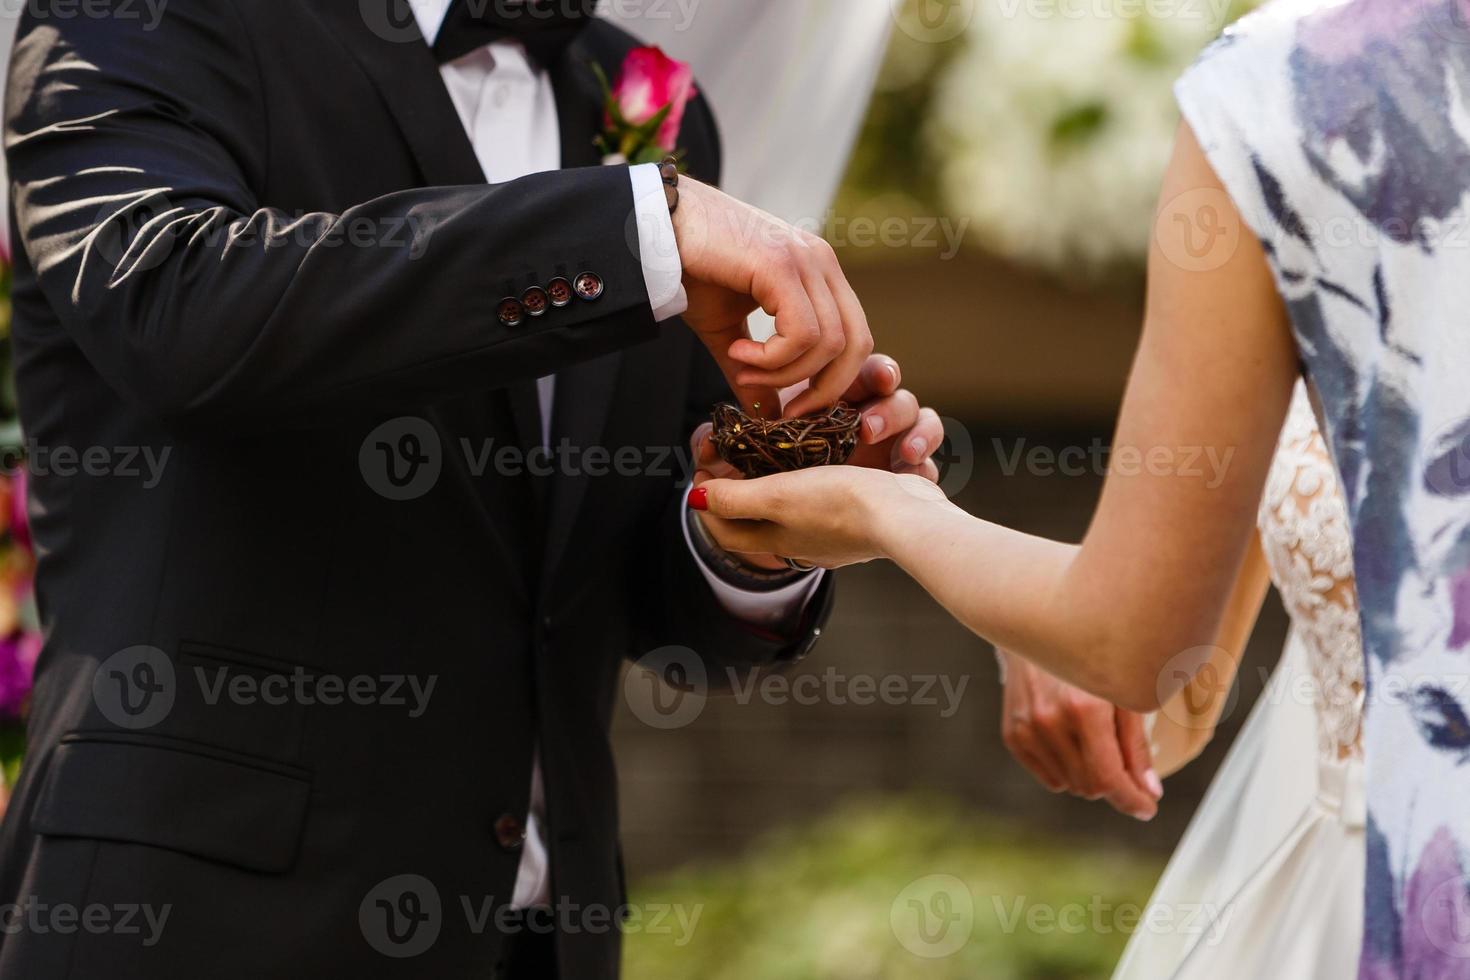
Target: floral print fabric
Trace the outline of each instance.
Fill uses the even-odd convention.
[[[1370,805],[1362,980],[1470,978],[1470,510],[1470,51],[1470,0],[1277,0],[1239,22],[1202,56],[1175,89],[1182,110],[1241,214],[1263,242],[1286,305],[1347,499],[1366,654],[1365,748]]]

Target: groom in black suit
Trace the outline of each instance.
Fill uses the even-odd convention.
[[[782,361],[753,380],[777,385],[812,376],[820,401],[844,394],[866,408],[867,462],[931,470],[937,421],[897,387],[897,367],[878,357],[831,249],[690,179],[673,213],[656,170],[597,165],[601,107],[591,62],[614,74],[635,41],[564,0],[557,10],[505,0],[456,0],[445,19],[386,0],[174,0],[153,23],[131,2],[28,12],[20,27],[7,97],[6,139],[14,205],[14,340],[22,416],[33,457],[32,508],[45,645],[31,708],[27,763],[0,836],[0,979],[135,980],[162,978],[617,976],[623,887],[609,728],[623,658],[694,658],[715,685],[737,670],[789,666],[811,649],[832,602],[829,579],[717,553],[682,506],[677,453],[739,368],[725,352],[757,303],[777,312]],[[717,182],[720,146],[709,106],[696,98],[679,137],[692,176]]]

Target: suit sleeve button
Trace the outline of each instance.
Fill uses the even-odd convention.
[[[499,302],[497,309],[497,317],[500,323],[507,327],[517,327],[524,321],[526,310],[521,301],[513,297],[507,297]]]
[[[571,303],[573,296],[573,286],[566,278],[556,277],[547,285],[546,290],[552,307],[561,308],[566,307]]]
[[[508,852],[514,852],[520,850],[524,843],[526,835],[525,828],[521,821],[511,814],[507,813],[500,816],[494,824],[494,832],[497,842],[502,849]]]
[[[527,314],[533,317],[542,316],[549,307],[549,299],[547,291],[538,286],[532,286],[523,293],[520,300]]]
[[[576,277],[574,286],[577,296],[584,301],[595,301],[603,295],[605,288],[602,278],[593,272],[583,272]]]

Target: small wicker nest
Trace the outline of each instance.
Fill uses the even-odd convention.
[[[826,411],[797,418],[774,421],[750,417],[734,405],[722,404],[714,409],[712,442],[720,457],[747,477],[753,478],[812,467],[847,463],[858,445],[861,413],[842,403]]]

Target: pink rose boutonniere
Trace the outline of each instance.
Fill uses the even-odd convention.
[[[627,164],[657,163],[669,156],[678,156],[677,143],[687,105],[696,92],[692,70],[689,65],[668,57],[657,47],[642,47],[629,53],[615,82],[611,83],[600,65],[592,65],[605,95],[605,130],[597,140],[606,164]]]

